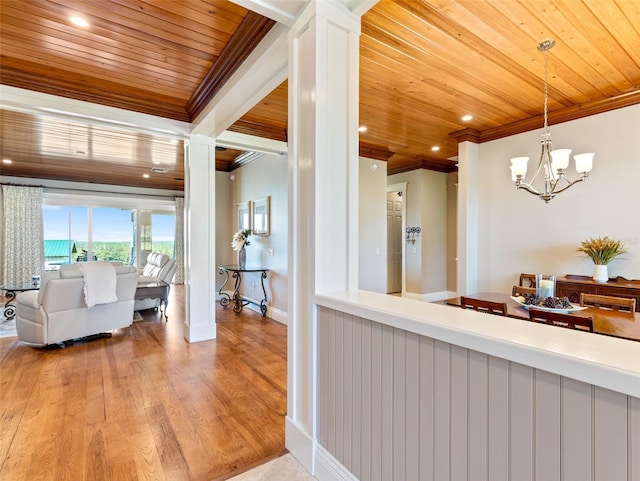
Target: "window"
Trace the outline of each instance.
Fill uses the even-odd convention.
[[[93,260],[121,261],[125,264],[144,265],[148,252],[154,251],[174,256],[175,211],[173,201],[146,201],[130,198],[103,197],[63,194],[45,194],[43,209],[43,221],[45,245],[45,266],[46,270],[57,269],[61,264]]]

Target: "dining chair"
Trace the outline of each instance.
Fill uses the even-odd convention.
[[[519,286],[536,288],[536,276],[535,274],[531,274],[521,273],[519,279]]]
[[[592,317],[587,317],[578,315],[542,310],[533,308],[529,308],[529,319],[532,321],[556,326],[585,331],[593,332],[593,321]]]
[[[586,293],[580,293],[580,306],[591,306],[621,311],[634,312],[636,308],[636,298],[625,298],[603,295],[590,294]]]
[[[536,294],[536,287],[515,286],[515,284],[512,288],[512,296],[515,296],[513,297],[519,296],[526,297],[527,294]]]
[[[472,309],[481,312],[503,316],[507,316],[507,304],[502,302],[498,302],[473,298],[469,297],[461,296],[461,307],[464,309]]]

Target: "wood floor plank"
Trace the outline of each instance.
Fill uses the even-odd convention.
[[[92,480],[131,481],[145,480],[174,481],[201,481],[222,480],[284,453],[284,420],[286,409],[286,326],[246,309],[240,315],[220,308],[216,311],[218,339],[190,344],[183,337],[184,311],[184,287],[172,286],[167,323],[154,311],[141,311],[143,319],[128,328],[115,331],[111,337],[59,348],[36,349],[11,338],[0,339],[0,479],[64,481]]]

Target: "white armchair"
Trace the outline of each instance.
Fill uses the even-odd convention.
[[[170,285],[177,268],[176,260],[167,255],[154,252],[150,252],[147,257],[147,262],[144,268],[139,269],[139,283],[148,283],[152,282],[163,281]],[[145,298],[135,300],[134,310],[136,311],[155,308],[159,307],[161,302],[161,298]]]
[[[62,265],[59,271],[48,271],[42,276],[40,290],[23,292],[16,297],[16,327],[19,340],[40,346],[59,343],[72,339],[80,338],[116,329],[130,326],[133,320],[134,297],[138,278],[138,273],[135,267],[118,265],[114,265],[115,275],[115,293],[117,300],[88,307],[85,292],[85,282],[84,273],[79,264]]]

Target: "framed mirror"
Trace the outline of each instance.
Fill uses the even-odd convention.
[[[253,201],[252,228],[253,235],[262,236],[266,236],[270,235],[270,196],[268,196],[264,199]]]
[[[251,230],[251,202],[246,202],[237,204],[237,221],[238,231],[242,231],[247,229]]]

